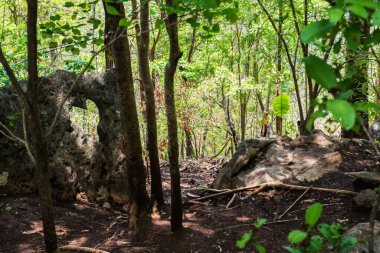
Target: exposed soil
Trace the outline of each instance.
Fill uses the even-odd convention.
[[[150,225],[145,230],[133,235],[128,230],[128,217],[117,204],[111,203],[113,209],[107,210],[95,203],[55,201],[57,231],[60,246],[68,245],[88,247],[113,252],[203,252],[253,252],[252,247],[245,250],[240,250],[234,245],[242,234],[249,230],[258,218],[265,218],[270,222],[285,211],[302,193],[283,189],[273,189],[254,196],[249,192],[239,193],[233,204],[231,209],[225,208],[232,196],[221,197],[198,205],[186,205],[184,212],[184,228],[182,232],[174,234],[170,233],[169,215],[164,212],[153,215]],[[349,227],[368,220],[369,211],[357,211],[352,204],[352,197],[328,193],[309,191],[297,205],[277,223],[269,224],[259,230],[260,240],[267,248],[269,252],[284,252],[281,245],[287,245],[287,235],[290,230],[303,228],[304,213],[308,205],[315,202],[322,202],[324,209],[321,222],[329,223],[338,222]],[[38,196],[0,196],[0,253],[25,252],[43,252],[43,241],[42,228],[39,216]],[[341,166],[340,172],[326,175],[321,179],[309,185],[329,188],[353,190],[352,179],[341,173],[346,172],[380,169],[380,161],[367,143],[361,144],[348,146],[342,145],[341,152],[344,161]],[[218,161],[201,160],[203,161],[185,161],[181,162],[183,194],[184,201],[199,196],[210,193],[201,189],[212,182],[222,162]],[[165,195],[168,200],[170,184],[167,163],[163,165]]]

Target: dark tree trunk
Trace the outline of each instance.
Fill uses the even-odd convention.
[[[108,20],[112,36],[118,36],[122,33],[123,35],[112,44],[113,57],[117,73],[117,84],[120,106],[120,116],[121,120],[126,153],[127,177],[129,182],[130,192],[130,227],[135,229],[137,220],[142,213],[147,212],[150,201],[146,189],[146,173],[143,160],[139,126],[133,82],[129,41],[128,40],[126,30],[118,27],[120,19],[125,18],[125,13],[123,3],[112,3],[112,6],[122,15],[116,16],[109,15]]]
[[[185,125],[184,129],[186,141],[186,156],[187,158],[191,158],[193,155],[193,148],[191,134],[190,127],[187,125]]]
[[[180,177],[178,157],[179,155],[178,141],[177,124],[177,119],[174,96],[174,79],[179,59],[182,57],[182,53],[179,48],[178,37],[178,17],[176,13],[170,13],[166,20],[166,28],[169,36],[170,46],[170,53],[168,62],[165,68],[165,79],[164,83],[165,89],[165,105],[167,117],[168,133],[168,138],[169,144],[168,148],[171,180],[171,230],[176,231],[182,228],[182,205],[181,194]],[[166,0],[166,5],[170,7],[174,6],[173,0]]]
[[[279,18],[278,33],[279,33],[278,37],[277,48],[277,76],[278,74],[277,81],[276,94],[277,96],[281,95],[281,82],[282,62],[282,42],[281,38],[283,31],[282,19],[283,17],[283,5],[282,0],[280,0],[278,4]],[[282,134],[283,118],[280,116],[276,116],[276,134],[277,136],[281,136]]]
[[[161,173],[160,169],[158,149],[156,112],[155,103],[154,87],[152,82],[149,63],[149,44],[150,39],[149,24],[149,1],[141,0],[140,3],[140,41],[138,50],[139,60],[139,65],[140,77],[145,90],[146,106],[147,134],[148,139],[147,143],[147,147],[149,155],[151,179],[151,195],[152,201],[156,201],[159,206],[164,205],[164,200],[161,179]]]
[[[111,40],[110,27],[110,21],[107,20],[110,19],[111,15],[107,13],[106,6],[105,2],[103,0],[103,4],[105,16],[104,35],[104,45],[108,45]],[[104,53],[105,57],[105,64],[106,70],[112,69],[114,66],[114,62],[112,56],[112,48],[113,47],[109,46],[105,49]]]
[[[31,149],[34,154],[30,156],[35,166],[35,174],[40,200],[40,210],[43,224],[43,228],[46,252],[50,253],[54,253],[58,251],[54,219],[54,211],[51,194],[49,163],[48,158],[48,150],[47,139],[42,129],[38,104],[38,77],[37,48],[38,44],[37,39],[37,28],[38,0],[28,0],[27,22],[28,72],[27,93],[23,91],[7,61],[0,47],[0,60],[10,79],[15,90],[20,98],[23,111],[26,111],[26,126],[30,134],[30,146],[28,139],[24,140]]]
[[[347,71],[352,71],[353,69],[356,73],[352,78],[351,90],[352,89],[354,93],[349,100],[350,103],[363,102],[368,102],[368,60],[360,60],[361,56],[366,53],[361,47],[360,49],[354,50],[347,49],[347,53],[346,57],[348,62]],[[363,32],[362,37],[363,41],[369,34],[370,27],[368,23],[363,23],[355,16],[351,15],[349,22],[350,22],[360,27]],[[366,138],[366,135],[363,129],[362,130],[360,126],[360,131],[346,130],[342,129],[342,137],[349,138]],[[360,117],[363,122],[364,126],[368,129],[368,114],[363,112],[358,112],[357,116]]]
[[[38,75],[37,52],[37,24],[38,2],[37,0],[28,0],[27,36],[28,40],[28,85],[27,92],[31,106],[27,109],[28,115],[28,123],[31,136],[31,146],[34,153],[36,164],[36,177],[40,201],[40,207],[43,224],[43,231],[44,233],[46,252],[57,252],[57,239],[55,230],[54,215],[54,211],[51,193],[49,164],[48,159],[48,151],[47,140],[42,129],[40,117],[40,112],[38,106]]]

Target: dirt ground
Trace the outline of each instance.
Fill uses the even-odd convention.
[[[184,228],[182,232],[174,234],[170,233],[169,213],[165,212],[153,216],[150,224],[145,230],[133,235],[128,230],[128,217],[116,203],[111,203],[113,209],[107,210],[95,203],[55,201],[55,210],[57,230],[60,246],[70,245],[88,247],[116,253],[121,252],[177,252],[199,253],[216,252],[253,252],[252,247],[241,251],[235,246],[236,242],[243,234],[249,230],[258,218],[265,218],[270,222],[283,213],[303,192],[283,189],[272,189],[255,196],[250,192],[239,193],[229,210],[226,207],[232,196],[231,195],[209,201],[196,205],[186,205],[184,211]],[[338,222],[349,227],[368,220],[370,211],[357,211],[352,204],[352,197],[328,193],[309,191],[297,205],[279,221],[266,225],[259,230],[260,240],[270,253],[284,252],[281,245],[287,245],[287,233],[293,229],[303,229],[304,214],[307,206],[315,202],[321,202],[324,208],[321,222],[329,223]],[[0,253],[19,253],[43,252],[43,239],[42,228],[40,220],[38,198],[34,196],[0,196]],[[352,179],[342,172],[373,170],[380,168],[380,160],[368,144],[359,145],[343,146],[340,150],[344,160],[338,172],[327,175],[318,181],[308,185],[319,187],[353,190]],[[212,182],[220,166],[219,161],[200,160],[202,161],[182,161],[181,166],[181,171],[184,201],[210,193],[201,189]],[[165,194],[168,200],[170,184],[167,164],[163,163],[163,168]]]

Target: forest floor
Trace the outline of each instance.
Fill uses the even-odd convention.
[[[255,196],[249,191],[238,194],[230,209],[226,207],[231,198],[231,194],[196,205],[186,205],[184,209],[184,228],[182,232],[174,234],[170,233],[169,215],[164,212],[153,216],[148,230],[140,232],[131,239],[132,235],[128,232],[128,217],[121,208],[112,202],[112,210],[107,210],[95,203],[55,201],[56,222],[60,245],[82,246],[112,252],[170,252],[183,253],[230,252],[253,252],[252,247],[241,251],[235,246],[236,242],[243,234],[249,230],[258,218],[265,218],[270,222],[283,213],[303,192],[280,189],[272,189]],[[296,206],[279,221],[263,226],[259,231],[259,241],[267,248],[269,253],[275,253],[284,252],[281,245],[287,245],[287,234],[293,229],[304,229],[304,214],[307,207],[314,202],[321,202],[324,208],[321,222],[329,223],[338,222],[348,227],[352,227],[358,223],[368,221],[370,211],[359,211],[354,208],[352,202],[352,197],[325,192],[309,191]],[[43,236],[39,213],[38,196],[0,196],[0,253],[16,253],[43,252]],[[344,161],[341,165],[339,172],[332,173],[309,185],[328,188],[353,190],[352,178],[343,174],[345,172],[371,170],[379,168],[380,160],[370,146],[354,145],[340,150]],[[220,168],[220,161],[212,161],[205,159],[196,161],[181,161],[183,195],[184,201],[206,193],[202,189],[212,182]],[[163,164],[165,196],[169,199],[170,180],[167,164]]]

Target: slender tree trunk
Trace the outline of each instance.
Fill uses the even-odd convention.
[[[184,129],[186,141],[186,156],[187,158],[191,158],[192,157],[194,152],[193,153],[193,148],[191,135],[191,131],[189,126],[187,125],[185,125]]]
[[[146,190],[146,171],[144,165],[142,154],[142,150],[139,125],[134,91],[129,41],[128,40],[126,31],[118,26],[120,19],[125,18],[125,13],[123,3],[106,3],[113,6],[121,15],[117,16],[109,15],[108,21],[110,26],[110,30],[113,36],[123,33],[124,35],[111,45],[117,73],[117,83],[120,111],[120,116],[122,124],[122,128],[125,145],[126,154],[127,174],[130,189],[130,227],[134,229],[137,225],[137,220],[141,214],[147,212],[150,200]]]
[[[103,4],[105,16],[104,34],[104,45],[108,45],[111,40],[110,27],[109,22],[107,22],[107,18],[108,19],[110,15],[107,14],[106,5],[104,1],[103,0]],[[109,46],[105,49],[104,53],[105,59],[105,64],[106,70],[112,69],[114,66],[114,64],[112,56],[112,48],[113,47]]]
[[[31,105],[28,109],[28,123],[31,136],[31,146],[34,153],[36,164],[36,179],[40,200],[40,210],[42,218],[46,252],[57,252],[57,239],[55,229],[54,216],[54,212],[51,193],[49,164],[48,159],[48,149],[47,140],[42,129],[40,117],[40,112],[38,104],[38,75],[37,52],[37,24],[38,2],[37,0],[28,0],[27,36],[28,40],[28,83],[27,94]]]
[[[279,18],[278,33],[279,33],[277,43],[277,57],[276,55],[277,61],[277,81],[276,94],[277,96],[281,95],[281,85],[282,65],[282,42],[281,37],[283,33],[283,27],[282,23],[283,15],[283,4],[282,0],[279,0],[278,5]],[[277,137],[282,135],[282,131],[283,119],[281,116],[276,116],[276,133]]]
[[[178,155],[179,157],[177,125],[177,119],[174,95],[174,79],[179,59],[182,57],[182,53],[179,48],[178,35],[178,17],[176,13],[170,13],[166,20],[166,29],[169,36],[170,46],[170,53],[168,62],[165,68],[165,78],[164,82],[165,90],[165,105],[167,117],[168,133],[168,138],[169,144],[168,148],[171,180],[171,230],[176,231],[182,228],[182,205],[181,194],[180,177]],[[174,0],[166,0],[166,5],[170,7],[174,7]]]
[[[149,24],[149,1],[145,0],[140,0],[140,23],[141,29],[140,38],[140,42],[138,50],[140,70],[140,77],[145,90],[146,104],[147,135],[148,138],[147,147],[149,155],[151,179],[151,195],[152,201],[156,201],[159,206],[164,205],[164,200],[161,179],[161,174],[159,161],[158,146],[156,111],[155,104],[154,88],[150,74],[149,57],[149,44],[150,39]]]

